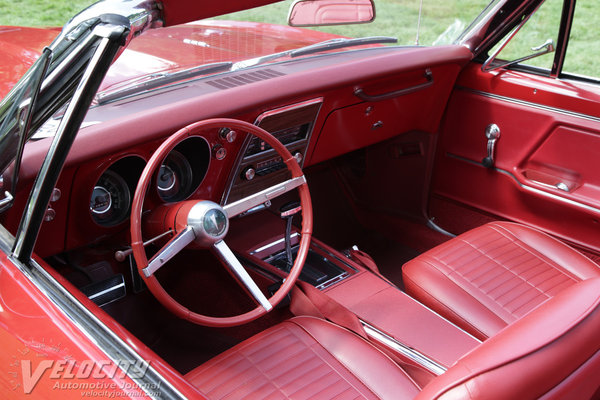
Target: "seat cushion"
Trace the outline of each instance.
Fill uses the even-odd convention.
[[[516,399],[522,400],[531,399],[598,399],[600,383],[600,340],[598,336],[600,329],[600,278],[584,280],[571,286],[489,339],[461,358],[443,374],[431,381],[418,396],[418,400],[443,399],[480,399],[493,400]]]
[[[310,317],[296,317],[275,326],[243,342],[188,373],[185,377],[209,398],[214,399],[375,399],[413,399],[420,390],[407,374],[383,353],[355,334],[321,319]]]
[[[493,222],[467,232],[417,257],[403,266],[403,275],[406,292],[476,337],[483,341],[561,291],[582,280],[600,276],[600,268],[588,258],[562,242],[532,228],[519,224],[504,222]]]

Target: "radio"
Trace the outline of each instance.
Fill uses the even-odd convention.
[[[235,167],[230,176],[229,185],[223,196],[222,204],[227,204],[240,199],[289,179],[290,174],[281,156],[265,142],[260,138],[252,136],[247,138],[238,156]],[[322,102],[322,97],[263,112],[254,123],[269,132],[284,145],[302,167],[312,131]]]

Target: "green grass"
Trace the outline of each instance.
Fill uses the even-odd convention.
[[[410,45],[415,44],[420,0],[375,0],[377,17],[374,23],[317,28],[319,30],[351,37],[382,35],[397,37],[400,44]],[[482,10],[489,0],[423,0],[419,45],[430,45],[437,41],[441,44],[453,39]],[[564,70],[584,75],[600,77],[600,46],[596,45],[597,29],[600,23],[600,11],[595,0],[578,0],[574,24],[571,34],[571,39]],[[45,26],[62,26],[78,11],[92,4],[93,0],[0,0],[0,25]],[[562,0],[546,0],[539,10],[501,53],[499,58],[508,59],[515,59],[531,53],[530,48],[540,45],[548,38],[556,39]],[[252,21],[285,24],[288,10],[292,0],[287,0],[267,6],[221,17]],[[554,54],[550,54],[527,61],[527,64],[546,68],[550,68]]]
[[[0,25],[31,26],[43,27],[56,26],[62,26],[73,16],[77,13],[95,2],[91,0],[71,0],[67,1],[63,0],[0,0]]]

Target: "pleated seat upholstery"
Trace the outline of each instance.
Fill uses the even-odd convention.
[[[407,293],[480,339],[485,339],[493,335],[509,324],[517,320],[550,298],[576,283],[600,275],[600,268],[592,261],[574,249],[542,232],[519,224],[504,222],[494,222],[469,231],[415,258],[403,266],[403,277]]]
[[[311,317],[296,317],[275,326],[234,347],[187,374],[186,378],[211,399],[337,399],[341,400],[360,399],[412,399],[418,394],[419,389],[412,379],[389,358],[357,335],[326,321]]]
[[[433,379],[420,390],[402,369],[378,349],[355,334],[321,319],[310,317],[298,317],[279,324],[243,342],[188,373],[186,377],[207,399],[290,399],[307,400],[377,399],[401,400],[405,399],[428,400],[475,399],[479,400],[532,399],[560,400],[569,399],[600,399],[600,278],[583,281],[570,286],[522,318],[510,325],[463,356],[445,372]]]

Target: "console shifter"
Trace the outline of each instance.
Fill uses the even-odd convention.
[[[293,201],[287,203],[280,207],[279,211],[282,219],[286,220],[286,227],[284,239],[285,239],[285,251],[287,260],[286,265],[285,272],[289,272],[293,265],[293,261],[291,245],[291,232],[293,217],[302,210],[300,203],[297,201]]]

